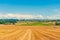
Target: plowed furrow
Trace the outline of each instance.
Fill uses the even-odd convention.
[[[35,29],[34,34],[38,37],[36,38],[40,38],[37,40],[49,40],[49,39],[40,33],[36,30]]]
[[[44,31],[38,31],[41,33],[49,37],[50,37],[51,40],[54,39],[55,40],[59,40],[60,38],[56,37],[58,36],[52,35],[55,33],[51,33],[50,35],[50,32]]]
[[[7,40],[11,40],[16,39],[19,34],[19,38],[22,34],[23,36],[23,30],[17,30],[17,31],[10,34],[4,35],[6,36],[1,37],[1,40],[4,40],[2,39]]]

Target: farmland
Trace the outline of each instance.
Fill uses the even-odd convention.
[[[25,20],[11,19],[0,19],[0,40],[60,40],[60,20]]]
[[[18,20],[20,19],[0,19],[0,24],[8,25],[12,25],[21,26],[46,26],[57,25],[55,26],[60,25],[60,20],[47,20],[35,19],[28,19],[30,20],[26,19],[21,20],[23,19]]]
[[[22,26],[10,25],[0,25],[0,40],[60,40],[60,26]]]

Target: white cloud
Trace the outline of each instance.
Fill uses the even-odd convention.
[[[0,13],[0,19],[4,18],[4,19],[8,18],[9,19],[13,18],[14,19],[60,19],[60,14],[50,15],[52,16],[46,16],[46,17],[42,15],[35,15],[29,14],[31,15],[27,14],[15,14],[11,13],[5,14]]]
[[[56,9],[54,9],[53,12],[55,14],[50,14],[52,15],[45,17],[48,19],[60,19],[60,10]]]
[[[11,19],[12,18],[23,19],[41,19],[45,18],[41,15],[35,15],[29,14],[31,15],[27,14],[17,14],[10,13],[6,14],[0,14],[0,20],[2,18],[6,18]]]
[[[27,14],[18,14],[10,13],[4,14],[0,13],[0,19],[4,18],[4,19],[8,18],[9,19],[13,18],[14,19],[60,19],[60,11],[58,10],[54,10],[56,13],[50,16],[44,16],[40,14],[41,15],[37,15]]]
[[[56,15],[47,16],[48,19],[60,19],[60,15],[58,14]]]

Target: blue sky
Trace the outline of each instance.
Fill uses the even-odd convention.
[[[0,15],[2,15],[7,14],[5,15],[9,14],[13,14],[12,15],[18,14],[23,16],[24,15],[36,15],[34,16],[40,15],[46,18],[54,17],[53,18],[53,19],[56,18],[60,19],[59,18],[60,16],[57,15],[60,15],[60,0],[0,0]]]

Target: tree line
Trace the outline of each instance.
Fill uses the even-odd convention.
[[[0,24],[15,24],[18,20],[19,19],[0,19]]]

